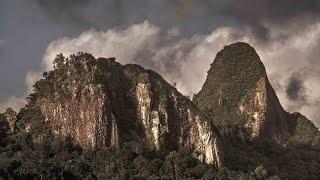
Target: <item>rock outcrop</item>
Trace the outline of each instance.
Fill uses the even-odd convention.
[[[241,179],[267,178],[266,174],[272,175],[276,174],[283,178],[315,179],[320,177],[320,132],[312,122],[299,113],[290,114],[283,109],[268,79],[265,68],[254,49],[248,44],[240,42],[226,46],[217,55],[208,72],[208,76],[200,92],[194,97],[193,102],[181,94],[158,74],[134,64],[122,65],[113,58],[96,58],[86,53],[79,53],[68,58],[58,55],[54,61],[54,70],[43,73],[43,78],[35,83],[34,92],[27,97],[28,104],[17,113],[10,109],[0,115],[0,175],[6,179],[51,179],[56,177],[60,179],[106,179],[114,177],[121,179],[139,178],[178,179],[191,178],[200,179]],[[202,163],[213,164],[209,166]]]
[[[54,70],[44,74],[44,78],[35,84],[35,93],[29,96],[29,105],[38,107],[51,125],[55,135],[71,139],[77,144],[83,147],[100,148],[105,146],[112,147],[119,147],[122,143],[132,141],[144,139],[148,147],[160,151],[174,150],[185,147],[191,150],[196,158],[204,162],[221,166],[223,162],[223,153],[218,131],[209,119],[197,109],[189,99],[182,95],[172,86],[165,81],[161,76],[150,70],[146,70],[137,65],[122,65],[116,62],[114,58],[107,59],[103,58],[96,59],[89,54],[81,53],[66,59],[61,55],[57,56]]]
[[[290,118],[290,114],[283,109],[274,91],[269,82],[264,66],[255,50],[248,44],[239,42],[224,47],[217,55],[208,72],[207,78],[200,92],[195,96],[194,101],[199,108],[213,119],[218,121],[214,122],[222,126],[228,126],[238,127],[244,129],[246,136],[253,140],[270,140],[280,144],[284,144],[289,135],[289,131],[288,122]]]

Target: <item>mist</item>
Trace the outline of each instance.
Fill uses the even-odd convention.
[[[288,32],[286,40],[282,40],[269,42],[264,42],[260,40],[249,30],[244,31],[231,27],[223,27],[215,29],[209,34],[198,34],[175,42],[170,40],[179,34],[179,30],[175,27],[164,29],[152,24],[145,20],[144,22],[130,26],[126,28],[112,28],[105,31],[100,31],[92,29],[82,33],[76,37],[66,37],[60,38],[50,43],[43,58],[41,66],[43,71],[48,71],[53,68],[52,62],[57,54],[62,53],[66,56],[80,52],[87,52],[92,54],[96,57],[116,57],[118,62],[123,64],[132,63],[136,63],[141,65],[146,68],[154,70],[160,74],[170,83],[176,83],[179,91],[183,94],[191,97],[200,90],[206,78],[207,72],[216,54],[225,45],[239,41],[244,41],[249,43],[255,48],[266,67],[269,78],[282,104],[287,111],[292,112],[298,111],[304,114],[318,125],[320,124],[317,120],[320,105],[317,100],[320,99],[320,79],[315,75],[320,73],[315,67],[314,63],[319,56],[312,50],[319,46],[317,39],[320,38],[320,24],[311,24],[309,30],[297,34]],[[31,85],[40,78],[40,72],[36,72],[30,71],[25,79],[30,91]],[[276,30],[270,29],[270,33],[277,34],[280,30],[274,28]]]
[[[39,12],[51,26],[71,27],[76,30],[71,36],[59,35],[54,41],[50,40],[45,52],[39,51],[39,56],[43,55],[41,64],[34,64],[25,75],[25,83],[20,86],[25,86],[27,90],[22,94],[9,94],[5,91],[7,100],[0,102],[0,112],[9,106],[17,110],[25,104],[24,97],[31,93],[34,82],[40,78],[43,71],[48,71],[52,69],[52,61],[57,54],[62,53],[66,56],[82,51],[90,53],[97,57],[116,57],[121,64],[136,63],[160,73],[169,83],[175,82],[180,92],[191,97],[199,91],[206,78],[206,73],[217,52],[225,45],[239,41],[244,41],[249,43],[255,48],[266,67],[269,78],[282,104],[287,111],[292,112],[299,111],[315,122],[319,127],[320,123],[319,115],[320,85],[319,75],[320,71],[320,27],[319,23],[320,7],[319,2],[315,0],[306,1],[270,0],[210,1],[179,0],[147,1],[140,0],[134,2],[92,0],[94,1],[84,0],[79,1],[71,0],[64,1],[34,0],[28,0],[24,6],[36,7]],[[0,44],[0,54],[6,43],[12,43],[1,37]],[[15,58],[15,54],[2,57]],[[18,44],[24,39],[17,38]]]

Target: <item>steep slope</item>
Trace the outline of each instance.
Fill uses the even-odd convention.
[[[290,130],[291,135],[287,142],[289,146],[294,146],[292,147],[299,146],[310,146],[316,149],[320,149],[320,132],[319,130],[311,121],[301,114],[297,112],[293,113],[292,113],[290,117],[291,117]]]
[[[253,48],[248,44],[240,42],[224,47],[217,55],[211,66],[206,80],[201,90],[194,98],[194,102],[199,108],[213,119],[218,121],[214,122],[222,126],[229,126],[238,127],[244,131],[246,137],[257,140],[270,140],[279,143],[284,143],[289,134],[288,120],[290,115],[282,107],[276,95],[269,82],[265,69],[259,57]]]
[[[311,179],[320,179],[320,132],[312,122],[299,113],[289,114],[282,108],[276,95],[269,82],[263,65],[254,49],[246,43],[236,43],[226,47],[217,54],[202,90],[195,96],[194,100],[198,107],[169,84],[157,73],[132,64],[122,65],[116,62],[114,58],[96,58],[86,53],[79,53],[68,58],[58,55],[54,62],[54,70],[43,74],[43,78],[34,84],[34,92],[27,97],[28,104],[17,113],[10,109],[0,115],[0,177],[4,179],[120,179],[236,179],[277,179],[274,174],[284,178]]]
[[[152,71],[144,69],[137,65],[122,65],[116,62],[114,58],[107,59],[103,58],[96,59],[89,54],[81,53],[66,59],[61,55],[56,57],[54,70],[44,74],[44,78],[35,84],[35,92],[29,96],[29,106],[38,107],[52,127],[55,135],[70,139],[75,143],[83,147],[90,147],[96,149],[104,147],[118,147],[125,142],[145,140],[146,146],[152,149],[163,151],[177,150],[181,147],[185,147],[193,151],[194,156],[204,162],[221,166],[222,160],[221,143],[219,139],[219,133],[206,116],[197,109],[190,100],[183,96],[159,75]]]
[[[194,103],[206,114],[214,121],[220,131],[224,143],[225,153],[225,166],[232,169],[243,170],[253,169],[257,166],[261,164],[266,167],[272,173],[285,177],[315,178],[320,176],[319,172],[315,169],[320,169],[320,132],[309,119],[298,113],[290,114],[283,109],[270,83],[266,74],[265,68],[253,47],[246,43],[240,42],[224,47],[217,55],[208,72],[207,78],[201,90],[194,98]]]

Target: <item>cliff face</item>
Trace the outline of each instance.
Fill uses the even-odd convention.
[[[51,179],[55,177],[62,179],[78,178],[83,179],[109,179],[115,176],[119,179],[138,178],[190,179],[194,178],[215,179],[267,178],[267,172],[261,165],[267,168],[269,174],[277,174],[284,178],[294,178],[307,179],[319,177],[320,161],[320,132],[312,122],[299,113],[288,114],[282,107],[270,84],[263,65],[254,49],[246,43],[236,43],[227,46],[218,53],[208,72],[208,77],[201,90],[194,98],[194,103],[181,94],[158,74],[134,64],[122,65],[116,62],[114,58],[94,58],[91,54],[81,53],[66,58],[61,55],[57,56],[54,62],[54,70],[43,74],[43,78],[34,84],[34,92],[27,97],[28,104],[17,113],[10,109],[0,115],[0,176],[5,175],[3,179],[27,179],[33,177]],[[208,167],[202,163],[214,164]],[[218,170],[219,165],[225,167]]]
[[[204,162],[220,166],[223,160],[219,133],[208,118],[199,111],[190,100],[182,95],[159,75],[152,71],[144,69],[137,65],[121,65],[112,58],[108,59],[101,58],[97,59],[88,54],[79,54],[66,59],[60,55],[55,59],[55,70],[45,74],[43,79],[35,83],[35,93],[30,96],[29,104],[39,107],[46,119],[51,125],[55,135],[72,139],[75,143],[84,147],[99,148],[104,146],[119,147],[124,142],[144,139],[149,148],[166,151],[179,149],[181,147],[185,147],[193,151],[194,156]]]
[[[269,82],[265,69],[256,52],[250,45],[241,42],[225,46],[217,55],[208,72],[208,76],[200,92],[194,97],[194,102],[200,109],[211,117],[215,117],[216,123],[222,126],[237,126],[245,130],[246,136],[255,140],[270,140],[281,144],[285,142],[289,135],[289,130],[288,123],[290,116],[282,107],[274,91]]]

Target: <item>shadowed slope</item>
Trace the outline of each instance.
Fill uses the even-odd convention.
[[[289,134],[288,125],[289,114],[283,109],[275,93],[270,84],[266,74],[265,68],[255,50],[249,45],[245,43],[240,42],[226,46],[218,53],[208,72],[207,78],[200,92],[195,96],[194,101],[200,109],[216,121],[216,123],[222,126],[237,126],[243,129],[248,137],[255,139],[263,139],[272,140],[279,143],[284,143]]]

